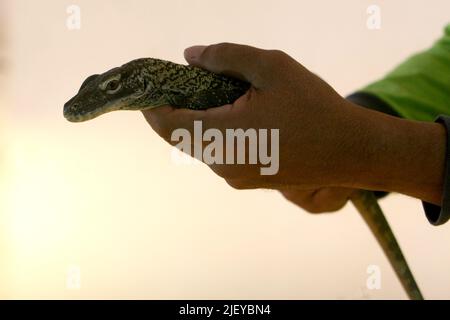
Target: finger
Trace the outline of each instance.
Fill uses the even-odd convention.
[[[155,108],[145,110],[141,110],[142,113],[147,122],[152,128],[155,132],[164,138],[164,131],[167,129],[163,127],[164,122],[162,120],[166,116],[175,110],[175,108],[169,105],[164,105],[166,106],[162,106]]]
[[[312,196],[312,200],[315,205],[324,212],[330,212],[340,210],[347,202],[351,195],[355,191],[354,189],[337,187],[329,187],[327,188],[318,189]]]
[[[313,190],[285,190],[281,191],[284,197],[295,204],[312,213],[332,212],[341,209],[346,203],[355,190],[353,189],[336,187],[329,187]]]
[[[194,135],[194,125],[196,121],[201,121],[201,126],[203,131],[212,128],[222,129],[227,121],[227,114],[231,109],[233,105],[225,105],[225,106],[203,110],[178,109],[171,106],[166,106],[142,111],[146,120],[155,131],[157,133],[168,142],[171,142],[172,133],[177,129],[185,129],[190,132],[191,135]]]
[[[232,104],[222,106],[203,110],[195,110],[183,108],[175,108],[171,106],[163,106],[142,111],[145,118],[152,128],[162,137],[167,141],[171,142],[172,132],[177,129],[187,129],[193,136],[194,132],[194,121],[201,121],[203,131],[211,128],[218,129],[224,132],[226,128],[239,127],[238,121],[242,118],[238,114],[243,110],[242,106],[246,103],[249,98],[250,93],[249,91]]]
[[[228,43],[220,43],[208,46],[195,46],[187,48],[184,53],[186,61],[191,64],[211,71],[217,73],[224,74],[244,80],[249,82],[256,87],[264,86],[264,53],[268,51],[250,46]]]
[[[303,208],[304,206],[305,205],[311,202],[311,198],[314,193],[317,190],[302,190],[292,189],[288,189],[286,190],[280,190],[280,192],[285,198],[291,202],[300,206]]]

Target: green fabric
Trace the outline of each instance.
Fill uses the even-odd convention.
[[[425,121],[433,121],[440,114],[450,114],[450,23],[444,30],[444,36],[433,45],[430,49],[412,56],[389,73],[384,78],[369,85],[358,92],[371,94],[376,96],[388,104],[402,117],[410,119]]]

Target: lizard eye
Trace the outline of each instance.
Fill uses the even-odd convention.
[[[119,80],[113,79],[106,84],[105,89],[107,93],[112,94],[116,92],[120,89],[121,86]]]

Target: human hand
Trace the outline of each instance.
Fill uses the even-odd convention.
[[[212,169],[232,186],[239,189],[254,188],[268,188],[279,189],[287,187],[294,187],[298,189],[314,189],[332,185],[341,185],[351,177],[350,170],[355,139],[362,139],[358,119],[352,116],[354,106],[341,97],[326,83],[282,51],[264,50],[242,45],[224,43],[206,47],[190,47],[185,52],[185,58],[191,64],[218,73],[229,75],[250,82],[252,86],[248,92],[232,104],[200,111],[184,109],[178,109],[168,106],[143,111],[144,115],[149,123],[157,133],[170,143],[177,144],[171,138],[172,132],[178,128],[184,128],[193,133],[193,121],[198,120],[202,121],[203,129],[215,128],[224,133],[227,128],[258,129],[279,129],[279,169],[276,175],[260,175],[259,166],[252,164],[210,164]]]
[[[274,175],[261,175],[260,164],[209,164],[212,170],[225,179],[228,184],[237,189],[260,188],[308,190],[315,190],[330,187],[400,192],[436,204],[441,204],[446,134],[441,124],[406,120],[359,107],[342,98],[328,84],[283,52],[275,50],[265,50],[242,45],[223,43],[205,47],[200,45],[186,49],[185,58],[191,64],[218,73],[242,79],[251,83],[251,88],[232,104],[200,111],[165,106],[143,111],[144,116],[156,132],[174,146],[179,142],[171,140],[173,131],[182,127],[194,135],[194,121],[201,121],[204,130],[213,128],[223,133],[228,129],[279,129],[279,167]],[[334,202],[333,209],[343,202]]]

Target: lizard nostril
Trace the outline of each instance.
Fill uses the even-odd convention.
[[[71,103],[71,101],[68,101],[64,106],[64,114],[66,115],[70,114],[74,112],[78,109],[79,105],[79,103]]]

